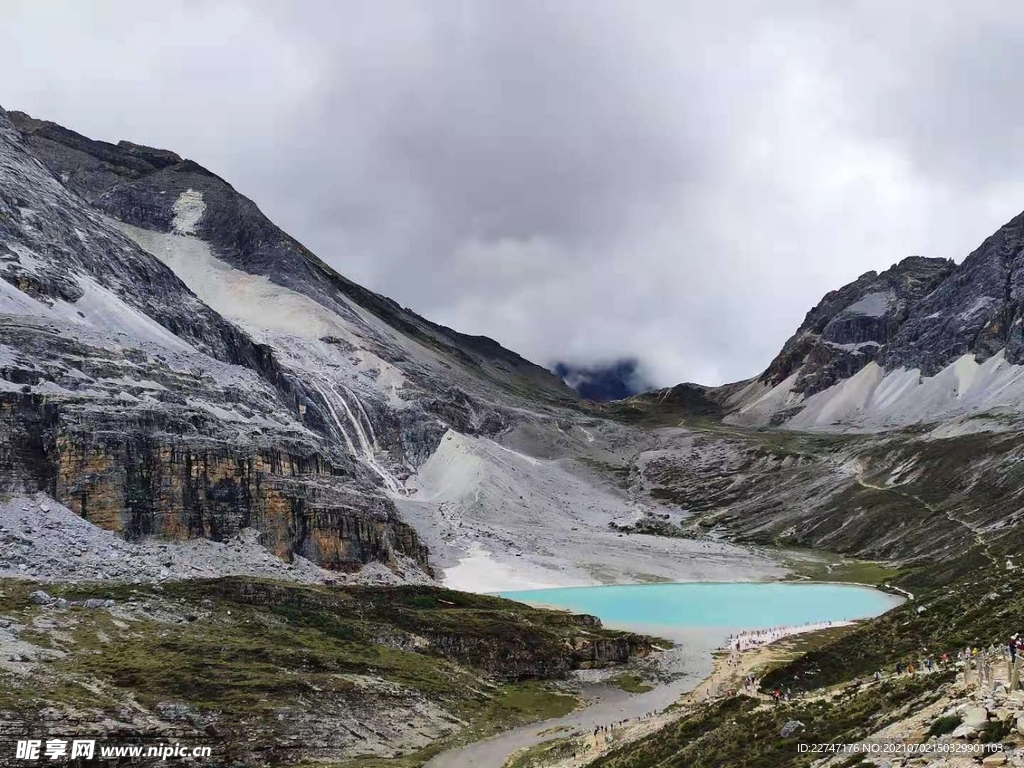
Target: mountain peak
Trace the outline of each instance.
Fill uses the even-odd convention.
[[[808,313],[803,322],[759,379],[773,387],[796,373],[794,391],[809,395],[826,388],[855,373],[876,357],[880,350],[892,340],[919,302],[954,270],[953,261],[945,259],[909,256],[880,273],[869,271],[840,289],[830,292]]]
[[[791,427],[895,426],[999,409],[1024,410],[1024,386],[1018,382],[1024,361],[1024,212],[1009,220],[958,265],[951,260],[909,255],[882,273],[868,272],[846,286],[829,293],[811,311],[756,383],[743,388],[726,419],[747,423],[785,423]]]

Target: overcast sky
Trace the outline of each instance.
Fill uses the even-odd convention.
[[[910,253],[961,259],[1024,205],[1024,16],[1013,2],[763,2],[624,0],[438,0],[138,2],[48,2],[0,0],[0,105],[64,124],[94,138],[132,141],[174,149],[222,175],[283,227],[344,274],[433,319],[469,333],[489,335],[537,362],[596,363],[634,355],[655,384],[733,381],[759,373],[822,295],[870,269],[882,270]]]

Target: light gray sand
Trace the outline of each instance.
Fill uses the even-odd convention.
[[[538,459],[489,440],[448,432],[440,446],[410,482],[411,495],[395,501],[403,516],[417,528],[431,549],[432,560],[444,570],[444,585],[457,589],[482,592],[562,586],[659,581],[732,581],[778,579],[787,571],[759,551],[719,541],[623,534],[609,527],[610,521],[629,522],[654,503],[647,498],[595,481],[594,473],[572,459]]]

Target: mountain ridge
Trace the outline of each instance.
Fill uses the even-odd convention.
[[[1011,219],[958,264],[948,259],[909,256],[881,272],[870,271],[821,298],[764,371],[750,379],[721,386],[686,385],[720,406],[720,417],[727,423],[751,426],[782,426],[793,429],[878,431],[985,414],[1024,413],[1024,212]],[[671,388],[632,398],[646,408],[671,396]],[[986,428],[999,429],[1001,422],[994,418]]]
[[[298,555],[344,573],[376,560],[392,566],[399,580],[430,572],[427,549],[395,509],[395,499],[407,495],[402,482],[430,455],[450,427],[467,434],[497,434],[524,417],[524,407],[542,411],[574,406],[577,396],[556,377],[490,339],[465,335],[435,324],[346,279],[265,218],[256,205],[220,177],[166,149],[94,141],[60,126],[0,109],[0,315],[1,413],[7,433],[28,438],[0,455],[0,492],[46,492],[88,520],[130,538],[149,535],[227,539],[249,526],[260,530],[265,546],[286,560]]]
[[[165,232],[172,231],[175,216],[170,198],[192,188],[202,194],[205,210],[196,225],[198,234],[211,242],[218,256],[249,273],[267,276],[273,281],[302,292],[323,303],[333,305],[329,297],[332,289],[338,290],[391,325],[471,366],[500,385],[504,377],[490,375],[490,367],[509,366],[557,403],[574,401],[576,394],[553,375],[488,337],[467,335],[432,322],[397,304],[391,299],[352,282],[266,218],[253,201],[237,192],[227,181],[192,160],[183,159],[171,151],[143,147],[124,141],[114,144],[91,140],[66,128],[16,112],[10,112],[12,122],[19,128],[36,155],[60,178],[98,208],[126,223]],[[78,175],[82,155],[104,164],[104,174]],[[125,164],[142,155],[148,165],[124,174]],[[65,155],[68,150],[77,153],[73,159]]]

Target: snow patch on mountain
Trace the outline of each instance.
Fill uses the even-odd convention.
[[[5,280],[0,279],[0,313],[17,315],[50,316],[49,308],[23,292]]]
[[[59,300],[54,303],[52,310],[54,315],[75,322],[84,323],[101,330],[127,337],[126,344],[141,341],[180,351],[197,351],[193,347],[140,311],[128,305],[112,292],[87,276],[79,276],[76,281],[84,294],[75,302]]]
[[[121,337],[120,342],[127,346],[139,346],[139,342],[146,342],[173,350],[195,352],[194,348],[143,313],[127,304],[111,291],[87,276],[79,275],[74,279],[83,293],[76,301],[56,300],[48,305],[23,292],[5,280],[0,280],[0,313],[66,321],[78,325],[87,325],[97,330]]]
[[[117,222],[119,226],[136,242],[172,269],[201,300],[223,316],[266,340],[269,334],[279,334],[312,340],[331,335],[352,343],[358,341],[349,328],[337,315],[309,298],[272,282],[266,277],[238,270],[213,255],[208,244],[200,239],[172,233],[160,233]]]
[[[318,370],[346,367],[369,378],[394,409],[407,406],[400,393],[407,381],[400,369],[373,352],[355,324],[361,317],[352,306],[346,306],[348,317],[344,317],[302,294],[272,282],[267,277],[251,274],[235,268],[214,256],[208,244],[199,238],[152,231],[117,222],[118,226],[139,245],[165,263],[201,300],[227,319],[242,327],[256,340],[273,346],[290,365]]]

